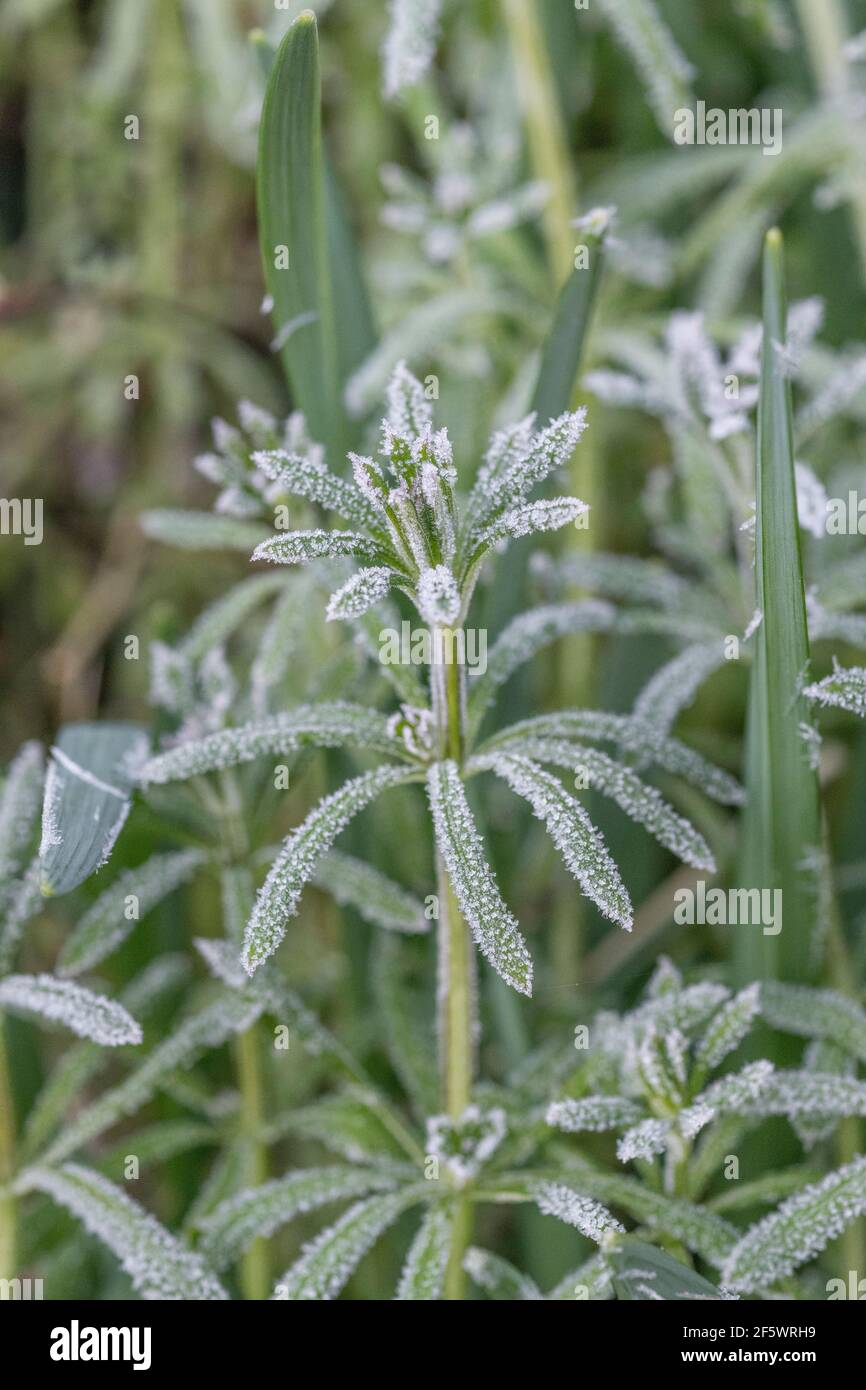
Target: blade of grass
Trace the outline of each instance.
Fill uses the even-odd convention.
[[[285,371],[297,406],[305,413],[313,436],[326,444],[333,458],[341,458],[346,446],[346,426],[339,380],[337,338],[328,262],[325,184],[321,144],[320,82],[317,24],[312,11],[303,11],[289,28],[270,66],[260,127],[257,167],[257,199],[260,242],[266,286],[273,302],[273,316]]]
[[[736,968],[742,981],[760,978],[807,979],[812,971],[818,907],[817,868],[821,836],[817,774],[811,766],[801,730],[808,709],[800,692],[809,651],[794,472],[790,384],[779,347],[785,342],[786,318],[782,236],[773,229],[765,239],[763,270],[764,323],[757,451],[756,579],[757,605],[764,618],[757,632],[749,700],[746,757],[747,809],[743,820],[742,882],[750,887],[782,890],[781,932],[770,936],[758,925],[735,928]]]

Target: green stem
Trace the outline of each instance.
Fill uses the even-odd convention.
[[[16,1203],[11,1188],[15,1167],[15,1122],[3,1017],[0,1013],[0,1279],[13,1279],[17,1276],[16,1257]]]
[[[454,1123],[459,1122],[471,1098],[476,1027],[476,1006],[474,986],[472,944],[442,858],[437,849],[436,866],[439,907],[438,932],[439,1059],[443,1106]],[[435,664],[431,669],[434,724],[437,731],[440,756],[461,762],[464,739],[464,716],[463,667],[455,660]],[[445,1298],[451,1302],[464,1297],[463,1257],[471,1236],[472,1215],[470,1202],[459,1196],[455,1202],[452,1239],[445,1285]]]
[[[557,287],[563,281],[572,264],[574,236],[569,225],[575,214],[576,194],[556,88],[539,13],[541,8],[535,0],[505,0],[504,11],[510,37],[520,99],[526,123],[530,155],[536,176],[548,184],[549,198],[542,217],[550,267]]]
[[[258,1137],[261,1133],[264,1117],[263,1088],[258,1043],[255,1024],[237,1037],[235,1049],[240,1096],[240,1108],[242,1133],[248,1145],[248,1178],[250,1186],[259,1186],[267,1180],[268,1170],[266,1150]],[[241,1265],[241,1285],[246,1300],[266,1301],[270,1292],[270,1284],[267,1242],[264,1237],[257,1237],[243,1254]]]

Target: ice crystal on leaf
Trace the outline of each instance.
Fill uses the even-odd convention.
[[[326,612],[326,620],[350,619],[361,615],[381,600],[389,592],[392,577],[390,569],[385,566],[375,566],[360,569],[337,591],[330,598]]]
[[[535,1191],[536,1204],[544,1214],[551,1215],[576,1228],[587,1238],[601,1245],[609,1234],[619,1232],[624,1233],[625,1228],[600,1202],[583,1195],[562,1184],[547,1182],[538,1185]]]
[[[452,573],[443,565],[439,565],[421,572],[418,584],[418,603],[419,611],[423,619],[432,626],[452,626],[457,619],[460,608],[460,596],[456,581]]]
[[[228,1296],[200,1255],[186,1247],[153,1217],[106,1178],[76,1164],[68,1164],[57,1169],[39,1168],[26,1170],[19,1181],[19,1190],[43,1192],[78,1218],[88,1231],[104,1243],[120,1260],[134,1287],[145,1300],[225,1300]]]
[[[443,0],[389,0],[389,24],[382,51],[384,95],[391,100],[406,88],[415,87],[427,73],[434,59]]]
[[[751,1227],[732,1250],[722,1269],[725,1285],[744,1293],[766,1290],[810,1260],[859,1216],[866,1212],[866,1158],[860,1157],[788,1199],[775,1211]]]
[[[471,813],[457,766],[452,760],[433,764],[428,777],[428,791],[436,841],[445,863],[450,881],[462,913],[480,950],[503,979],[521,993],[531,995],[532,969],[530,956],[515,919],[502,899],[485,857],[482,842]]]
[[[276,950],[284,935],[288,921],[296,915],[302,891],[311,878],[320,860],[330,849],[334,840],[354,816],[386,789],[412,779],[416,774],[403,768],[384,766],[350,781],[319,803],[295,832],[288,837],[274,862],[258,897],[246,931],[243,956],[244,965],[250,976]]]
[[[143,1040],[140,1026],[118,1002],[104,997],[70,981],[58,979],[46,974],[34,975],[9,975],[0,982],[0,1007],[62,1025],[78,1035],[108,1047],[139,1043]]]
[[[402,1271],[396,1295],[398,1300],[427,1301],[439,1300],[443,1293],[446,1272],[451,1249],[453,1222],[452,1212],[445,1204],[439,1204],[428,1211],[410,1248]]]
[[[429,1197],[429,1184],[423,1183],[394,1192],[358,1202],[335,1223],[306,1245],[298,1259],[277,1283],[274,1294],[276,1300],[292,1301],[305,1300],[330,1300],[336,1298],[360,1261],[382,1233],[407,1209],[422,1202]]]

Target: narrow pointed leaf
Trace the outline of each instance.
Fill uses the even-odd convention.
[[[453,1209],[444,1203],[439,1203],[428,1211],[410,1248],[400,1278],[396,1298],[401,1301],[436,1301],[442,1298],[451,1245],[454,1218]]]
[[[36,975],[9,975],[0,982],[0,1007],[15,1013],[62,1025],[79,1036],[109,1047],[141,1043],[142,1029],[121,1004],[68,981],[60,980],[48,974]]]

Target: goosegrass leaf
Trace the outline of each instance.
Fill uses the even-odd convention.
[[[392,571],[386,566],[373,566],[360,569],[336,591],[332,594],[327,605],[326,616],[328,622],[339,619],[348,620],[361,616],[385,597],[389,591],[392,581]]]
[[[584,893],[598,908],[600,912],[625,929],[631,930],[633,919],[632,905],[617,868],[603,841],[581,805],[563,786],[557,778],[526,758],[508,753],[490,759],[489,767],[509,785],[514,792],[528,801],[536,817],[543,821],[566,866],[580,884]]]
[[[653,0],[601,0],[601,9],[620,41],[627,50],[645,86],[649,103],[661,130],[668,139],[672,139],[676,112],[693,104],[690,85],[693,69],[682,53]]]
[[[309,1300],[330,1300],[336,1298],[364,1256],[378,1238],[406,1209],[423,1201],[429,1196],[428,1184],[418,1184],[398,1191],[358,1202],[334,1224],[305,1246],[299,1258],[286,1272],[276,1286],[274,1299],[284,1301]]]
[[[720,1289],[666,1252],[628,1236],[609,1257],[613,1270],[613,1288],[617,1299],[627,1301],[679,1301],[688,1302],[723,1299],[725,1295]]]
[[[189,740],[151,758],[140,768],[139,781],[143,787],[163,784],[233,767],[265,755],[286,755],[306,744],[322,747],[356,746],[399,756],[405,753],[404,745],[389,734],[386,717],[366,707],[343,701],[323,701],[316,704],[304,705],[233,728],[221,730],[199,739]]]
[[[630,1127],[641,1119],[643,1112],[641,1107],[626,1097],[611,1095],[590,1095],[575,1099],[569,1099],[553,1102],[546,1111],[546,1123],[567,1133],[600,1132]]]
[[[142,918],[177,888],[189,880],[197,869],[207,860],[205,854],[197,850],[187,850],[174,853],[153,856],[137,868],[125,871],[94,902],[65,941],[57,961],[58,973],[63,976],[75,976],[92,968],[115,950],[128,936]]]
[[[443,0],[389,0],[389,21],[382,49],[383,89],[386,98],[393,99],[405,89],[416,86],[428,72],[434,59]]]
[[[681,711],[692,703],[698,690],[707,678],[725,663],[724,646],[721,637],[717,641],[689,646],[659,669],[641,691],[633,706],[633,715],[636,720],[653,726],[663,733],[669,732]]]
[[[401,1301],[436,1301],[442,1298],[451,1245],[454,1220],[453,1209],[444,1203],[438,1203],[427,1212],[408,1252],[395,1297]]]
[[[445,864],[451,885],[463,915],[481,952],[501,977],[521,994],[532,994],[532,963],[517,922],[502,899],[485,855],[481,839],[471,812],[457,765],[449,759],[432,765],[427,784],[436,842]]]
[[[536,1203],[543,1214],[554,1216],[577,1229],[587,1238],[600,1245],[609,1232],[624,1232],[624,1227],[600,1202],[579,1193],[562,1183],[540,1182],[534,1192]]]
[[[45,772],[45,755],[41,744],[33,740],[23,745],[10,765],[0,791],[0,911],[10,897],[11,881],[22,869],[31,843],[42,804]]]
[[[185,550],[233,550],[248,554],[268,536],[268,528],[264,524],[225,515],[175,509],[153,509],[140,514],[139,523],[147,538]]]
[[[254,562],[264,560],[277,564],[296,565],[322,558],[349,556],[364,562],[376,561],[382,557],[380,547],[366,535],[351,531],[317,529],[313,530],[276,533],[256,546],[251,558]]]
[[[394,1188],[396,1181],[395,1176],[361,1168],[335,1165],[313,1169],[296,1171],[252,1189],[244,1189],[221,1202],[199,1222],[201,1252],[216,1269],[222,1269],[236,1259],[257,1237],[270,1235],[298,1216],[341,1201],[362,1197],[369,1193]]]
[[[770,1027],[798,1036],[831,1041],[866,1065],[866,1012],[856,1001],[830,989],[817,989],[774,981],[763,981],[760,987],[760,1015]]]
[[[121,1004],[72,982],[58,979],[48,974],[26,975],[9,975],[0,982],[0,1007],[15,1013],[63,1026],[79,1036],[108,1047],[139,1043],[143,1040],[140,1026]]]
[[[250,976],[275,951],[282,940],[289,920],[296,915],[302,892],[323,857],[350,820],[386,789],[414,779],[418,774],[404,768],[384,766],[349,781],[318,804],[298,829],[287,838],[276,858],[259,893],[245,934],[243,963]]]
[[[744,1293],[767,1290],[818,1254],[855,1219],[866,1211],[866,1158],[860,1157],[786,1200],[779,1208],[751,1227],[734,1247],[724,1265],[722,1276],[725,1285]]]
[[[351,906],[367,923],[403,933],[421,933],[429,930],[429,921],[425,918],[423,903],[371,865],[351,856],[332,850],[321,861],[313,876],[313,882],[330,893],[341,906]]]
[[[541,1300],[542,1295],[534,1281],[501,1256],[481,1248],[473,1246],[467,1249],[463,1261],[463,1268],[485,1297],[498,1301]]]
[[[839,708],[863,717],[866,713],[866,668],[845,668],[837,667],[833,674],[805,687],[804,694],[807,699],[823,707]]]
[[[117,1256],[139,1295],[148,1300],[225,1300],[228,1296],[201,1256],[186,1247],[136,1202],[101,1175],[75,1164],[67,1164],[57,1169],[37,1168],[26,1170],[19,1180],[19,1190],[43,1192],[70,1212]]]

